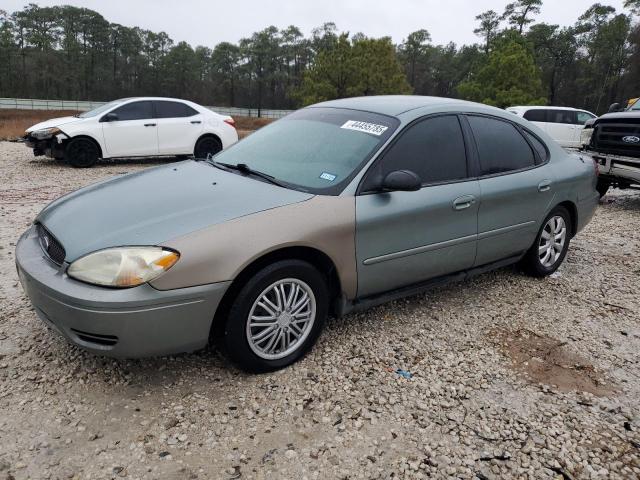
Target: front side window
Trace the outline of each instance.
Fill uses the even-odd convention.
[[[465,145],[461,126],[457,116],[453,115],[448,115],[424,119],[410,126],[400,134],[397,140],[389,149],[378,163],[372,167],[362,190],[368,191],[389,173],[398,170],[409,170],[417,174],[421,179],[423,184],[430,184],[448,182],[465,179],[468,175]]]
[[[583,125],[588,121],[594,118],[596,118],[595,116],[590,114],[591,113],[583,112],[577,112],[577,124],[579,125]]]
[[[300,110],[253,133],[230,148],[215,156],[215,162],[233,165],[245,164],[252,169],[269,175],[298,189],[318,194],[335,195],[339,194],[373,154],[388,140],[400,123],[395,117],[348,109],[312,107]]]
[[[547,117],[547,109],[533,109],[526,112],[525,111],[524,118],[527,120],[534,122],[548,122]]]
[[[638,99],[630,108],[630,110],[635,111],[636,111],[640,110],[640,99]]]
[[[118,116],[118,121],[136,120],[145,119],[153,119],[152,101],[139,101],[137,102],[133,102],[122,106],[112,111]]]
[[[535,165],[535,159],[532,149],[516,127],[511,123],[493,118],[476,116],[469,116],[468,118],[476,143],[480,161],[481,175],[494,175],[522,169],[529,168]]]
[[[196,110],[186,104],[178,102],[166,101],[155,101],[156,118],[180,118],[193,116],[199,114]]]
[[[76,115],[80,118],[87,118],[94,117],[113,108],[124,101],[126,101],[122,99],[118,99],[120,100],[115,100],[102,105],[94,109]]]

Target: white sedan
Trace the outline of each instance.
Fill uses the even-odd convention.
[[[26,130],[24,140],[28,147],[33,148],[35,156],[44,155],[52,158],[63,159],[75,167],[90,167],[100,158],[163,156],[194,156],[198,158],[206,158],[237,142],[238,138],[234,121],[231,117],[218,114],[193,102],[170,98],[138,97],[115,100],[92,110],[73,116],[52,119],[35,125]]]
[[[581,145],[581,133],[584,128],[586,122],[597,117],[589,111],[567,107],[541,106],[518,106],[506,108],[506,110],[532,122],[546,132],[558,143],[563,147],[568,148],[579,148]]]

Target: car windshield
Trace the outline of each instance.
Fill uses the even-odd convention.
[[[640,99],[638,99],[629,109],[633,111],[640,110]]]
[[[339,194],[365,163],[386,141],[400,123],[392,117],[367,112],[345,109],[315,107],[300,110],[250,135],[229,149],[215,156],[215,162],[230,165],[246,164],[250,169],[269,175],[293,188],[318,194],[335,195]]]
[[[110,109],[123,102],[126,99],[118,99],[120,100],[115,100],[100,106],[94,109],[76,115],[80,118],[87,118],[96,116]]]

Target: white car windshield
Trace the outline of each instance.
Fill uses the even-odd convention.
[[[88,118],[96,116],[116,106],[127,99],[120,99],[109,102],[94,109],[78,114],[77,117],[82,118]]]
[[[638,99],[630,108],[630,110],[635,111],[636,111],[640,110],[640,99]]]

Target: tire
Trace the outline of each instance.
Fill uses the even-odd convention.
[[[566,208],[559,206],[551,211],[544,221],[537,235],[534,243],[521,262],[522,266],[526,274],[536,277],[545,277],[552,274],[560,267],[567,253],[572,234],[572,224],[571,217]],[[564,235],[562,241],[561,247],[558,249],[558,243],[550,243],[554,236],[550,234],[554,230],[556,239],[560,235]],[[549,239],[544,237],[551,235]]]
[[[222,145],[219,139],[215,137],[211,136],[207,136],[199,139],[196,143],[194,150],[194,157],[197,159],[207,159],[209,155],[213,156],[222,150]]]
[[[65,160],[74,167],[79,168],[87,168],[93,166],[100,157],[100,151],[98,146],[93,140],[86,138],[74,138],[66,145],[65,152]]]
[[[309,263],[299,260],[284,260],[265,267],[248,280],[236,296],[230,308],[222,334],[217,340],[220,347],[227,357],[240,368],[248,372],[259,373],[277,370],[292,364],[304,356],[316,342],[327,318],[329,306],[329,293],[325,277]],[[288,301],[293,291],[294,296],[290,303]],[[296,315],[291,315],[296,310],[300,312]]]
[[[599,177],[596,188],[600,196],[600,199],[604,197],[608,191],[610,187],[610,183],[607,181]]]

